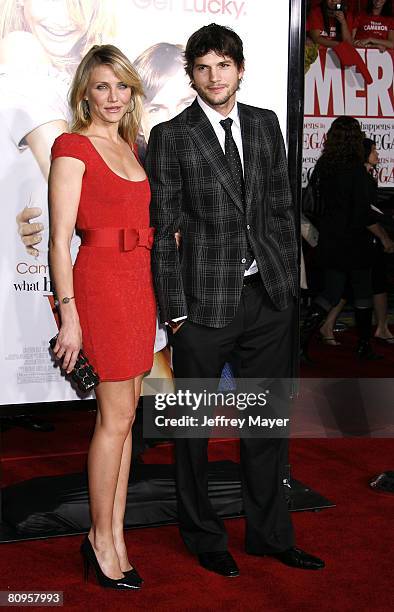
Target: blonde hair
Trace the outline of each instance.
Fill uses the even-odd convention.
[[[116,47],[112,45],[97,45],[92,47],[82,60],[77,69],[70,88],[69,99],[72,112],[71,132],[83,132],[93,123],[84,101],[90,76],[94,68],[100,65],[107,65],[111,67],[118,78],[131,88],[131,112],[127,112],[119,122],[119,133],[124,140],[130,144],[135,142],[139,129],[142,113],[142,106],[143,88],[138,74],[126,56]]]
[[[115,22],[113,6],[110,0],[66,0],[69,16],[73,23],[86,27],[86,31],[81,37],[74,49],[73,55],[62,58],[53,57],[52,60],[55,65],[65,65],[69,69],[76,58],[78,62],[94,44],[101,44],[103,41],[108,42],[113,39],[115,31]],[[25,31],[30,32],[29,25],[25,18],[23,5],[16,0],[0,0],[0,39],[4,38],[10,33],[16,31]]]
[[[23,6],[19,4],[17,0],[0,0],[0,40],[7,36],[10,32],[17,31],[28,31],[29,29],[25,21],[23,10]]]

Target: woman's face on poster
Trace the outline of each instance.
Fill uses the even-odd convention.
[[[164,86],[160,88],[152,100],[148,103],[144,105],[142,121],[141,122],[143,133],[147,143],[152,129],[157,124],[168,120],[174,117],[191,104],[197,94],[190,86],[186,75],[183,66],[180,65],[179,70],[172,76],[166,80]]]
[[[64,57],[70,54],[73,48],[86,33],[89,20],[89,15],[85,14],[85,18],[82,23],[78,23],[71,17],[68,0],[24,0],[23,7],[25,19],[30,29],[44,49],[51,56],[60,57]],[[90,11],[91,17],[93,1],[87,0],[84,5],[84,11]]]

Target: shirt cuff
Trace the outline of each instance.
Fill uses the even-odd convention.
[[[179,322],[184,320],[188,318],[187,317],[186,315],[184,316],[175,318],[170,321],[172,322]],[[166,322],[166,325],[169,325],[170,322]]]

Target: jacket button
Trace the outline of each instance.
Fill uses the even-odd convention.
[[[246,263],[246,258],[243,258],[241,261],[241,263],[244,263],[242,264]]]
[[[249,224],[245,227],[249,230],[250,230],[250,226]]]

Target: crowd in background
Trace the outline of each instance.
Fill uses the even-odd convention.
[[[342,116],[336,119],[330,128],[303,199],[303,237],[309,245],[306,249],[306,271],[301,276],[301,286],[308,289],[308,298],[312,303],[304,318],[301,333],[301,352],[304,360],[311,361],[308,352],[311,339],[315,331],[326,346],[340,346],[335,332],[337,319],[346,302],[352,303],[358,336],[357,354],[361,359],[379,359],[370,341],[372,334],[372,314],[374,310],[376,323],[375,340],[387,345],[394,344],[394,338],[388,326],[388,257],[394,250],[392,234],[384,228],[392,218],[379,210],[376,168],[379,160],[375,142],[364,137],[359,123],[355,118]],[[376,49],[383,53],[394,48],[393,0],[309,0],[307,7],[305,71],[316,58],[319,47],[333,48],[341,59],[339,46]]]
[[[375,48],[383,52],[389,49],[394,49],[394,29],[393,6],[392,0],[343,0],[339,2],[332,0],[309,0],[307,11],[307,40],[310,44],[314,44],[330,48],[337,46],[341,42],[346,42],[356,47],[363,48]]]

